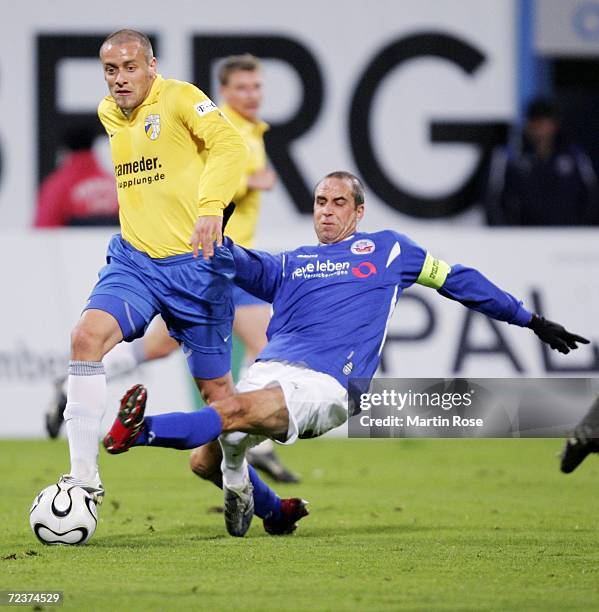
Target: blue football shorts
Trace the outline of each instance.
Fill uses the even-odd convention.
[[[98,309],[109,313],[117,320],[125,340],[130,341],[143,335],[154,316],[160,314],[168,327],[170,335],[180,343],[193,377],[207,379],[217,378],[227,373],[231,368],[232,326],[234,311],[232,294],[235,265],[230,251],[225,247],[216,247],[214,256],[207,262],[200,256],[195,259],[191,253],[155,259],[136,249],[118,234],[112,238],[107,250],[107,264],[99,271],[99,278],[84,309]]]

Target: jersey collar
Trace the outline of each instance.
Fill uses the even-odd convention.
[[[340,241],[333,243],[318,243],[318,246],[324,246],[322,247],[333,246],[348,241],[354,238],[356,234],[355,233],[351,235]]]
[[[164,82],[164,78],[159,74],[157,74],[152,84],[149,92],[145,99],[141,103],[137,108],[141,108],[143,106],[151,104],[156,102],[162,88]]]

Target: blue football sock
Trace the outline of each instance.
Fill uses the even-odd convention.
[[[194,449],[218,438],[222,430],[222,424],[219,414],[212,407],[207,407],[195,412],[177,412],[145,417],[144,422],[144,428],[134,445],[147,445],[180,449]]]
[[[263,519],[272,517],[276,520],[281,516],[281,500],[276,494],[266,483],[262,481],[253,467],[248,465],[249,476],[253,487],[253,496],[256,516]]]

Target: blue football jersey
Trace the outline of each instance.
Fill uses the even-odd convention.
[[[514,297],[498,288],[475,270],[461,266],[451,268],[444,262],[435,259],[423,248],[406,236],[389,229],[374,233],[357,233],[341,242],[325,245],[303,246],[295,250],[274,255],[237,246],[228,238],[224,242],[232,252],[236,267],[235,282],[245,290],[273,305],[273,314],[267,331],[268,343],[257,360],[275,360],[304,365],[314,370],[329,374],[345,386],[349,377],[370,379],[377,369],[389,321],[401,293],[415,282],[435,288],[445,296],[459,301],[492,317],[521,325],[527,324],[531,316]]]

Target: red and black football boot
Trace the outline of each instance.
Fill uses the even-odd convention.
[[[298,521],[309,514],[307,506],[308,501],[298,498],[281,499],[281,516],[277,519],[269,518],[263,519],[264,530],[271,535],[287,535],[292,533],[296,530]]]
[[[132,446],[142,430],[144,425],[144,414],[147,397],[147,390],[143,385],[137,384],[127,391],[121,400],[119,410],[116,418],[110,430],[103,439],[103,444],[107,452],[111,454],[117,454],[125,452]]]

